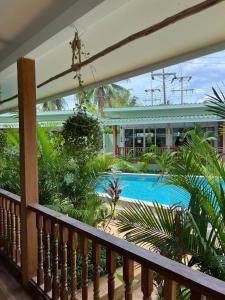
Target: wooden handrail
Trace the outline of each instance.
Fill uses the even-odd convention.
[[[16,195],[17,194],[12,193],[0,188],[0,196],[4,196],[3,197],[18,203],[18,202],[22,201],[21,200],[20,196]]]
[[[31,204],[27,207],[38,215],[42,215],[43,217],[51,220],[55,223],[60,224],[63,228],[67,228],[79,234],[84,237],[89,239],[100,245],[104,246],[111,251],[115,252],[144,266],[144,268],[154,270],[169,279],[179,283],[189,288],[193,291],[197,293],[203,294],[217,300],[225,298],[225,282],[200,272],[187,267],[179,263],[145,249],[137,246],[126,241],[111,235],[88,225],[67,216],[38,204]]]

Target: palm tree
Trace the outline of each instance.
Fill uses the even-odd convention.
[[[134,106],[136,102],[136,97],[132,97],[129,90],[126,89],[119,85],[115,84],[108,84],[106,85],[102,85],[97,87],[93,89],[88,92],[88,97],[92,103],[98,107],[98,111],[100,115],[103,115],[103,111],[104,107],[109,106],[107,107],[120,106]]]
[[[202,271],[225,281],[225,235],[224,231],[225,225],[225,173],[224,164],[222,160],[211,145],[194,131],[189,133],[188,142],[182,147],[177,159],[177,163],[173,165],[171,172],[172,175],[167,179],[166,184],[171,184],[179,187],[183,190],[188,192],[190,196],[190,201],[187,208],[180,204],[166,209],[157,203],[152,208],[143,203],[131,204],[119,213],[118,220],[119,230],[125,233],[125,237],[130,241],[142,245],[147,245],[152,249],[168,257],[183,263],[191,267],[195,266]]]
[[[48,101],[43,103],[41,107],[41,110],[46,112],[47,111],[53,111],[57,110],[59,111],[63,110],[66,106],[67,104],[64,98],[56,98],[58,99]]]

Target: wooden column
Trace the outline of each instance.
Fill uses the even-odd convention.
[[[22,259],[21,263],[22,267],[22,275],[23,283],[27,284],[30,279],[36,274],[37,266],[37,236],[35,215],[31,211],[27,209],[27,206],[32,203],[38,203],[38,177],[37,156],[36,133],[36,94],[35,71],[35,62],[32,60],[24,58],[20,58],[17,63],[18,77],[19,116],[20,151],[20,167],[21,189],[21,235],[22,239],[21,248]]]
[[[115,157],[117,154],[117,126],[115,125],[113,125],[113,153]]]

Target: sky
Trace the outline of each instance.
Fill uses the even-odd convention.
[[[183,103],[200,103],[206,100],[208,95],[212,94],[212,87],[218,87],[225,91],[225,51],[222,51],[198,58],[172,66],[165,68],[165,73],[175,73],[177,77],[183,76],[187,77],[191,76],[191,79],[185,78],[183,82],[183,88],[189,90],[183,92]],[[163,103],[162,82],[162,76],[154,76],[154,80],[151,79],[152,73],[148,73],[134,77],[116,83],[130,90],[131,94],[137,97],[137,103],[140,105],[157,105]],[[176,90],[181,90],[181,83],[179,79],[172,80],[174,76],[171,75],[166,78],[166,101],[172,104],[177,104],[181,103],[181,92]],[[74,96],[66,97],[69,108],[74,102]],[[155,70],[152,75],[157,74],[162,73],[162,70]],[[150,89],[156,89],[152,95]]]

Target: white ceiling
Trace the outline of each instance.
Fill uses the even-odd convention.
[[[49,38],[45,35],[45,41],[40,42],[38,48],[36,44],[26,52],[27,56],[36,60],[37,84],[70,67],[71,63],[71,52],[69,41],[73,38],[75,26],[79,31],[87,49],[91,56],[129,35],[146,28],[180,11],[203,1],[204,0],[172,0],[168,1],[162,0],[121,0],[89,1],[83,0],[80,10],[80,16],[74,14],[74,26],[70,27],[72,17],[66,19],[64,30],[57,29],[58,33],[53,36],[51,26],[45,26],[44,30],[49,32]],[[82,69],[83,78],[86,85],[91,86],[101,83],[114,81],[173,64],[202,55],[221,50],[225,48],[225,20],[224,16],[225,6],[225,0],[223,2],[205,11],[189,17],[151,35],[133,42],[99,59],[90,65]],[[5,55],[7,47],[12,47],[14,53],[18,55],[16,46],[18,42],[22,46],[27,42],[21,39],[21,32],[25,32],[31,19],[23,20],[23,30],[15,34],[15,27],[5,26],[12,37],[10,38],[0,29],[0,37],[5,41],[10,40],[12,44],[3,43],[3,48],[0,48],[0,67],[6,67],[8,61],[8,67],[0,73],[1,98],[7,98],[17,93],[16,72],[16,65],[11,65],[10,59]],[[62,78],[57,80],[44,87],[37,90],[38,102],[57,96],[73,93],[76,86],[72,73]],[[37,10],[34,9],[33,13],[38,11],[39,16],[54,3],[58,3],[59,7],[62,2],[68,5],[65,11],[70,11],[71,3],[78,4],[79,1],[43,1],[33,1],[37,6]],[[17,105],[17,100],[0,105],[0,111],[6,110]],[[0,16],[3,15],[0,2]],[[8,2],[17,2],[17,0],[4,1]],[[20,0],[25,3],[30,1]],[[88,4],[84,10],[84,5]],[[0,17],[0,27],[2,21]],[[43,36],[39,34],[39,39]]]

